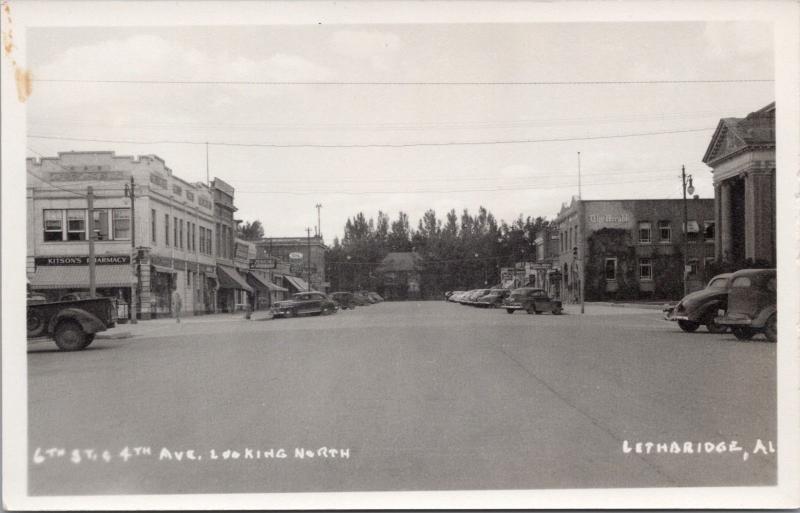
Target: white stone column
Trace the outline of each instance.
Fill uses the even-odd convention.
[[[723,260],[729,260],[732,255],[733,246],[731,218],[732,218],[731,187],[730,182],[726,180],[721,183],[720,190],[720,226],[718,227],[720,234],[721,255]]]

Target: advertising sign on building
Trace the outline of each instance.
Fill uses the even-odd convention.
[[[272,257],[263,257],[261,258],[251,259],[249,263],[249,268],[253,270],[264,270],[275,269],[277,266],[277,260]]]
[[[56,257],[37,257],[34,259],[36,267],[45,266],[89,266],[88,256],[58,256]],[[95,257],[95,261],[96,265],[122,265],[131,263],[131,259],[130,255],[100,255]]]
[[[292,252],[288,254],[290,260],[302,260],[303,258],[303,254],[299,252]]]

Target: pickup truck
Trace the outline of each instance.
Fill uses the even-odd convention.
[[[117,317],[116,308],[112,299],[108,298],[95,298],[68,301],[44,302],[37,300],[29,300],[27,307],[27,337],[29,341],[38,338],[52,338],[60,349],[66,351],[73,351],[85,349],[94,339],[96,333],[116,326]]]

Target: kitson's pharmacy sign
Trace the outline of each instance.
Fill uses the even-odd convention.
[[[57,256],[55,257],[35,257],[35,266],[85,266],[89,265],[88,256]],[[100,255],[95,257],[96,261],[96,265],[121,265],[130,264],[131,260],[130,255]]]

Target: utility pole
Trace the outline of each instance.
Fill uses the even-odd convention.
[[[690,195],[694,192],[691,175],[686,176],[685,165],[682,165],[682,176],[681,174],[683,191],[683,212],[684,224],[683,228],[684,234],[684,254],[683,263],[684,265],[683,274],[684,296],[688,294],[688,261],[689,257],[688,224],[687,182],[688,177],[688,190]]]
[[[134,259],[134,269],[136,278],[136,282],[131,288],[131,304],[130,306],[131,324],[137,324],[137,310],[138,296],[139,278],[138,257],[136,249],[135,236],[136,236],[135,227],[135,184],[133,174],[130,179],[131,220],[130,222],[131,228],[131,235],[132,259]]]
[[[307,235],[307,277],[308,281],[307,285],[308,291],[311,291],[311,237],[310,239],[311,227],[306,227]]]
[[[581,178],[581,154],[579,150],[577,154],[578,158],[578,191],[579,207],[578,211],[579,217],[579,269],[580,273],[579,277],[580,281],[580,294],[581,314],[585,314],[585,302],[584,298],[585,294],[585,257],[584,253],[585,249],[584,238],[584,225],[585,221],[584,210],[584,206],[582,201]]]
[[[318,215],[317,234],[320,238],[322,236],[321,231],[321,216],[320,212],[323,205],[319,203],[315,205],[317,210]]]
[[[208,187],[210,187],[209,163],[209,149],[208,142],[205,143],[206,157],[206,182]]]
[[[95,246],[94,242],[95,238],[94,229],[94,194],[92,186],[87,186],[87,208],[89,215],[91,227],[89,237],[89,254],[88,258],[89,276],[89,294],[91,298],[96,298],[96,284],[95,273],[96,269]]]

